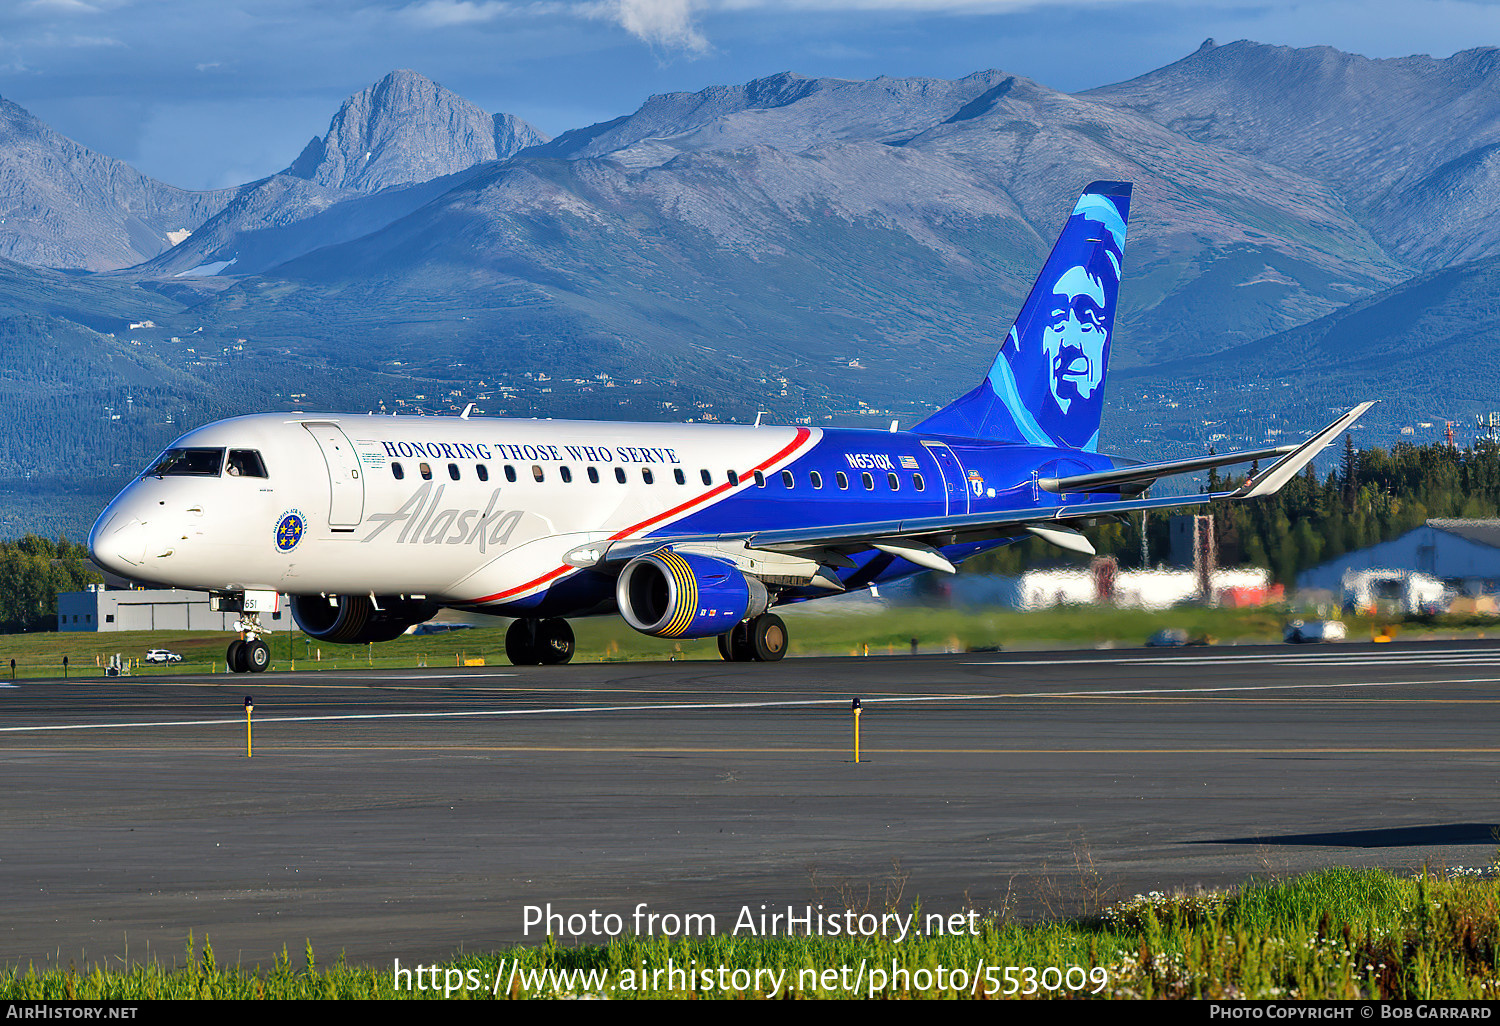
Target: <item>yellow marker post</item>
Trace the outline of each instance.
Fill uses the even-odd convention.
[[[854,719],[854,761],[857,765],[860,761],[860,725],[861,705],[859,697],[854,697],[852,704],[852,708]]]
[[[251,715],[253,711],[253,700],[251,696],[246,696],[244,704],[246,715],[246,752],[247,758],[252,758],[252,738]]]

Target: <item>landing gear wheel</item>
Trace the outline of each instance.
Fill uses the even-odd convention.
[[[720,654],[727,661],[756,661],[758,658],[753,637],[755,620],[740,622],[729,633],[719,636],[718,641]]]
[[[773,614],[765,613],[750,622],[750,638],[756,660],[767,662],[778,661],[784,657],[788,642],[788,637],[785,625],[781,618]]]
[[[538,644],[538,621],[534,619],[516,619],[508,629],[506,637],[506,653],[512,665],[537,665],[542,662],[540,648]]]
[[[556,665],[565,664],[570,661],[574,653],[574,633],[566,620],[559,618],[552,618],[540,622],[536,629],[535,640],[535,654],[542,665]]]
[[[240,673],[246,672],[248,667],[245,657],[245,642],[238,639],[229,644],[226,654],[227,667],[231,672]]]
[[[244,643],[241,652],[241,657],[248,672],[259,673],[267,669],[271,660],[271,653],[266,643],[257,639]]]

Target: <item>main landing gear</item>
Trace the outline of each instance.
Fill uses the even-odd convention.
[[[740,623],[730,632],[718,637],[719,652],[725,661],[777,661],[785,657],[788,641],[787,629],[781,618],[775,614],[766,613]]]
[[[568,622],[562,618],[538,619],[527,618],[514,621],[506,634],[506,653],[513,665],[556,665],[568,663],[574,654],[574,634]]]
[[[259,639],[259,634],[265,632],[258,620],[258,614],[245,614],[236,626],[245,636],[243,640],[235,640],[229,644],[226,654],[227,667],[234,673],[259,673],[267,669],[271,661],[271,653],[268,645]]]

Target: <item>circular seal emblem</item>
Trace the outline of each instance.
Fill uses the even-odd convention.
[[[278,551],[288,552],[295,548],[303,535],[306,525],[305,517],[298,509],[285,512],[277,525],[275,533],[275,541]]]

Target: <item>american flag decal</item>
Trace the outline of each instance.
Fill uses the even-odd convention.
[[[920,468],[917,459],[911,455],[902,455],[900,458],[901,466],[905,469],[915,470]]]

